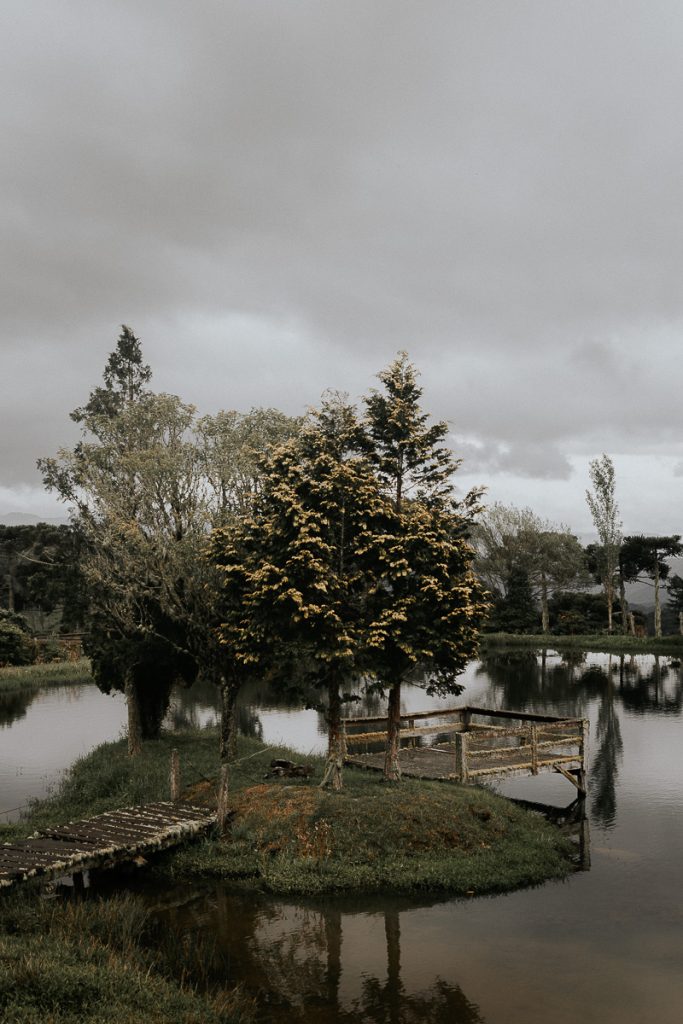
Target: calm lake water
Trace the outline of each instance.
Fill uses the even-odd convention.
[[[595,655],[544,656],[508,651],[470,665],[462,680],[466,688],[459,701],[513,709],[585,716],[591,720],[588,809],[592,867],[563,882],[505,896],[474,900],[384,899],[300,903],[236,894],[223,886],[198,887],[194,892],[146,892],[177,943],[199,948],[214,982],[239,981],[257,1000],[262,1021],[454,1022],[501,1024],[637,1024],[680,1024],[683,1014],[683,683],[680,666],[666,658]],[[0,710],[0,809],[12,807],[45,790],[59,770],[90,746],[120,734],[125,716],[122,702],[87,686],[45,691]],[[266,693],[253,692],[241,714],[244,726],[270,743],[286,743],[304,753],[324,748],[324,722],[316,712],[278,707]],[[560,776],[542,775],[534,779],[512,779],[497,788],[508,796],[563,807],[573,802],[574,788]],[[169,721],[206,723],[216,717],[212,691],[184,691],[176,696]],[[405,688],[405,711],[441,706],[417,688]]]

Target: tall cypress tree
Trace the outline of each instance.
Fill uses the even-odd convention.
[[[471,491],[460,505],[453,500],[452,476],[459,464],[445,443],[449,425],[443,422],[431,423],[419,404],[422,392],[417,382],[417,372],[402,351],[390,366],[378,375],[384,391],[373,390],[365,400],[367,444],[383,490],[395,512],[393,536],[385,538],[383,549],[383,581],[373,594],[374,612],[370,630],[374,675],[389,693],[388,724],[384,776],[389,782],[400,779],[399,746],[401,685],[408,673],[423,672],[427,692],[443,694],[461,692],[455,678],[476,651],[478,628],[487,608],[484,590],[471,571],[473,552],[466,539],[480,493]]]

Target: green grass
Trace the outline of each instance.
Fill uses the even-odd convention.
[[[0,667],[0,692],[34,688],[51,685],[62,685],[92,681],[90,661],[86,657],[75,661],[59,662],[29,665],[25,666],[8,666]]]
[[[537,649],[542,648],[560,650],[578,650],[609,653],[630,653],[683,655],[683,636],[677,634],[661,637],[637,637],[621,634],[565,635],[541,634],[482,634],[480,640],[482,650],[495,650],[499,648],[521,647]]]
[[[170,871],[178,877],[202,875],[232,880],[278,895],[325,896],[333,894],[447,892],[454,895],[476,895],[505,891],[565,876],[571,871],[568,845],[548,823],[484,789],[406,779],[398,786],[386,786],[373,774],[351,769],[346,771],[343,792],[322,791],[308,783],[290,780],[262,783],[235,791],[231,801],[232,819],[229,834],[222,840],[207,840],[180,850],[168,861]]]
[[[191,972],[201,978],[201,964],[187,964],[178,983],[178,964],[163,943],[154,943],[154,924],[139,898],[124,895],[104,900],[70,901],[44,900],[32,886],[0,899],[0,1019],[6,1024],[125,1024],[138,1024],[142,1021],[163,1024],[235,1024],[252,1019],[252,1004],[233,990],[212,994],[187,984],[184,979]]]

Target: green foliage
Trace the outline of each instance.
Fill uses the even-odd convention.
[[[451,451],[444,443],[448,433],[448,425],[444,421],[429,425],[429,415],[422,412],[419,403],[423,390],[417,384],[418,373],[405,352],[401,352],[391,365],[377,375],[384,387],[384,391],[372,390],[365,400],[367,429],[369,442],[368,451],[376,467],[380,481],[400,512],[403,499],[407,497],[434,500],[452,498],[452,475],[459,463],[454,459]]]
[[[586,634],[597,633],[607,629],[608,623],[604,600],[599,594],[562,592],[557,592],[550,601],[550,619],[551,631],[555,634]]]
[[[117,347],[109,356],[103,373],[104,387],[96,387],[91,394],[88,403],[84,406],[73,411],[70,415],[75,422],[82,423],[97,416],[111,419],[119,415],[126,405],[141,398],[146,392],[146,387],[152,376],[151,368],[143,362],[141,346],[140,342],[126,325],[122,325],[122,330],[117,342]]]
[[[59,628],[63,631],[72,631],[81,628],[85,613],[85,597],[78,570],[78,538],[69,526],[40,523],[35,525],[9,526],[0,525],[0,578],[4,584],[0,599],[10,609],[24,612],[40,628],[43,619],[59,610]]]
[[[380,495],[372,467],[363,452],[362,437],[352,409],[339,399],[327,399],[319,413],[312,413],[298,436],[273,452],[264,465],[262,486],[251,515],[212,535],[211,554],[223,573],[221,638],[241,666],[259,668],[280,684],[306,679],[317,686],[326,686],[331,675],[350,681],[364,671],[367,591],[376,581],[378,552],[373,538],[385,534],[390,511]]]
[[[0,609],[0,666],[21,666],[31,664],[35,658],[35,647],[34,642],[25,622],[22,618],[14,613]]]
[[[519,572],[525,576],[529,585],[531,598],[540,604],[542,625],[545,632],[549,627],[548,602],[551,594],[560,588],[584,586],[588,582],[583,550],[576,537],[564,526],[558,526],[537,516],[529,509],[495,503],[481,515],[473,529],[473,541],[476,551],[475,572],[497,596],[494,622],[498,622],[500,615],[510,614],[510,623],[506,627],[500,619],[500,627],[515,631],[514,621],[520,617],[520,610],[513,607],[508,613],[504,613],[504,605],[512,596],[508,592],[511,581],[520,579]],[[531,625],[526,611],[522,617],[522,632]]]
[[[530,633],[537,629],[539,624],[539,616],[533,600],[528,574],[522,568],[513,568],[506,582],[505,593],[496,597],[489,617],[486,623],[486,629],[491,632]]]

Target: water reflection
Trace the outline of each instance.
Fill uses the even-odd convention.
[[[200,977],[188,979],[215,989],[237,983],[255,1000],[259,1019],[285,1024],[305,1018],[306,1022],[376,1022],[380,1024],[484,1024],[485,1018],[459,985],[434,974],[430,985],[416,987],[403,980],[401,945],[401,910],[395,902],[368,914],[336,903],[313,907],[277,903],[241,896],[220,885],[209,894],[195,898],[183,906],[166,907],[157,903],[155,910],[168,941],[188,947],[197,944],[196,934],[211,934],[213,942],[202,950]],[[351,974],[345,965],[354,958],[360,928],[367,934],[368,926],[382,941],[365,950],[365,970]]]
[[[38,690],[27,690],[7,691],[0,693],[0,727],[5,728],[10,726],[20,719],[25,717],[28,709],[38,693]]]

